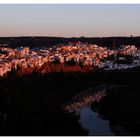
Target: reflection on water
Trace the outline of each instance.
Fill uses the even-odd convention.
[[[64,106],[64,110],[68,111],[69,113],[72,112],[76,111],[76,110],[80,109],[85,106],[89,106],[94,102],[99,102],[100,101],[102,97],[106,96],[105,91],[106,93],[106,90],[102,90],[97,92],[96,93],[85,96],[81,97],[83,96],[79,96],[75,97],[74,101],[73,101],[70,103]]]
[[[113,132],[112,133],[109,125],[109,121],[101,119],[100,117],[99,119],[98,113],[92,111],[90,107],[84,107],[82,108],[78,111],[80,116],[80,120],[79,121],[83,128],[89,130],[89,134],[87,135],[109,135],[107,136],[111,135],[114,135]]]

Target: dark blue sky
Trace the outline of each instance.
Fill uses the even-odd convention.
[[[41,5],[36,4],[25,5],[27,4],[17,5],[13,4],[5,5],[0,4],[0,36],[55,36],[74,37],[81,36],[86,36],[90,37],[91,36],[95,37],[96,36],[100,37],[105,36],[131,36],[129,35],[139,36],[140,34],[139,25],[140,27],[140,5],[130,5],[126,4],[122,5],[114,4],[115,5],[104,4],[100,5],[92,4],[88,5],[82,4],[73,4],[75,5],[70,4],[66,5],[59,4],[51,5],[47,4]]]

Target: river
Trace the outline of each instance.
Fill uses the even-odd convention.
[[[80,115],[79,122],[83,128],[88,130],[88,135],[97,136],[95,135],[99,136],[103,135],[104,137],[105,135],[110,136],[115,135],[111,130],[109,123],[109,121],[102,119],[98,113],[93,111],[91,108],[92,107],[85,107],[81,108],[81,109],[77,111],[77,115],[78,114]]]
[[[64,109],[68,112],[70,113],[74,112],[78,117],[79,115],[79,123],[81,124],[82,128],[88,130],[88,135],[95,136],[112,136],[116,134],[111,131],[111,128],[108,120],[104,120],[99,113],[94,111],[91,107],[91,105],[93,102],[97,102],[98,103],[105,95],[106,97],[106,88],[105,88],[98,90],[94,91],[92,88],[83,92],[76,96],[73,101],[66,105]]]

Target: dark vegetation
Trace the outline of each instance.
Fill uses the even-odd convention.
[[[103,98],[102,99],[100,103],[100,107],[99,111],[106,119],[110,121],[110,125],[112,129],[116,134],[117,135],[134,135],[139,136],[140,134],[140,89],[139,85],[133,85],[135,84],[123,87],[115,88],[109,91],[107,96]],[[126,131],[122,131],[122,129],[124,130]]]
[[[43,75],[37,72],[33,72],[32,74],[18,75],[17,71],[13,71],[5,77],[0,79],[0,135],[87,135],[87,131],[83,130],[78,122],[78,118],[73,114],[67,114],[62,108],[63,104],[67,102],[72,99],[72,97],[81,91],[87,89],[88,87],[105,84],[125,85],[125,88],[120,88],[112,89],[107,96],[102,99],[100,103],[100,111],[107,119],[111,120],[111,125],[118,124],[122,125],[134,134],[139,135],[140,133],[140,101],[140,93],[139,95],[140,88],[139,84],[140,74],[140,67],[129,70],[120,70],[110,71],[96,70],[88,72],[83,73],[79,72],[57,72],[59,73],[54,72]]]
[[[84,43],[92,43],[103,46],[112,47],[113,43],[116,47],[120,47],[122,45],[136,45],[136,47],[139,47],[140,45],[140,37],[132,37],[133,36],[129,37],[96,37],[90,37],[92,38],[84,37],[77,38],[73,37],[72,38],[54,37],[1,37],[0,40],[0,44],[7,44],[9,47],[14,48],[22,46],[28,46],[32,48],[39,47],[49,47],[55,45],[61,44],[65,44],[71,42],[75,42],[80,41]]]

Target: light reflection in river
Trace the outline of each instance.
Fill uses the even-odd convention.
[[[106,96],[105,91],[107,90],[101,90],[103,91],[99,91],[96,93],[82,97],[81,98],[78,96],[79,97],[77,100],[77,98],[72,102],[64,106],[64,110],[68,111],[69,113],[72,112],[76,111],[77,110],[86,106],[90,106],[93,102],[99,102],[100,101],[102,97]]]

